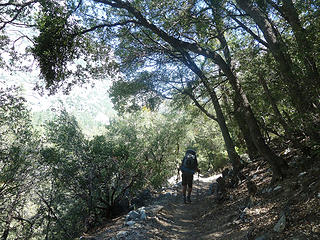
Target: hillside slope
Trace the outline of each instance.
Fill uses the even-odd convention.
[[[247,239],[264,240],[268,239],[313,240],[320,239],[320,163],[312,163],[306,170],[306,164],[300,165],[295,161],[291,166],[291,174],[283,181],[271,186],[271,173],[265,164],[254,163],[243,171],[252,177],[258,188],[256,196],[249,196],[245,182],[241,183],[237,188],[227,189],[227,198],[223,201],[217,202],[214,195],[209,194],[210,182],[204,181],[205,179],[196,180],[193,193],[193,202],[189,204],[183,204],[180,194],[180,188],[176,187],[163,193],[167,197],[160,203],[156,203],[147,209],[147,219],[136,221],[134,225],[130,226],[125,225],[125,216],[120,217],[109,223],[93,237],[88,236],[82,239],[94,239],[98,240],[107,239],[190,239],[242,240]]]

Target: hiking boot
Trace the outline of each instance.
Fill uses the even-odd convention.
[[[190,196],[187,196],[187,199],[186,199],[188,203],[191,203],[192,202]]]
[[[187,203],[186,198],[186,196],[183,196],[183,200],[185,204]]]

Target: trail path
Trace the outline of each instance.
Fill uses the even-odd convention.
[[[118,220],[118,224],[113,221],[113,225],[108,227],[106,231],[96,237],[97,240],[114,239],[124,239],[128,240],[139,239],[148,239],[153,240],[168,239],[183,239],[187,240],[204,239],[217,239],[221,240],[232,239],[243,239],[246,233],[236,230],[230,222],[231,219],[238,215],[238,206],[229,206],[227,207],[223,204],[219,204],[215,203],[213,196],[209,194],[209,186],[219,175],[209,178],[201,178],[199,180],[195,177],[192,195],[192,204],[187,204],[183,203],[180,187],[174,189],[175,193],[164,202],[163,206],[154,216],[150,217],[145,221],[136,224],[132,227],[123,227],[123,218]],[[119,232],[119,227],[121,223],[121,231],[130,232],[122,237],[119,234],[116,238],[114,232]],[[130,233],[134,230],[135,234]]]
[[[182,198],[180,194],[176,197],[163,208],[159,213],[157,217],[158,224],[155,224],[155,227],[160,231],[163,238],[161,239],[184,239],[188,240],[195,239],[204,239],[203,232],[201,225],[201,217],[204,211],[206,211],[208,207],[204,200],[206,195],[207,197],[209,190],[209,183],[201,181],[199,184],[195,184],[194,186],[192,202],[191,204],[183,204]]]
[[[187,240],[204,239],[243,239],[245,233],[240,230],[235,232],[233,224],[230,224],[230,219],[238,215],[238,208],[230,206],[228,209],[215,203],[212,196],[209,196],[209,186],[212,181],[212,177],[210,180],[206,179],[202,179],[198,184],[197,179],[194,185],[192,203],[190,204],[184,204],[180,194],[169,202],[158,214],[154,221],[151,222],[150,227],[150,232],[156,230],[155,234],[147,239],[183,239]]]
[[[192,195],[192,204],[187,204],[183,203],[180,186],[173,189],[174,193],[163,202],[161,207],[154,216],[148,217],[147,221],[139,222],[132,227],[124,226],[123,227],[124,217],[119,218],[111,224],[105,227],[99,234],[95,236],[95,240],[116,239],[184,239],[189,240],[200,239],[212,239],[209,235],[206,238],[203,223],[203,217],[211,207],[207,205],[211,205],[213,200],[209,195],[209,185],[221,175],[217,175],[209,178],[201,178],[195,177]],[[132,235],[128,234],[122,237],[115,237],[120,231],[127,232],[133,229],[140,234]]]
[[[200,182],[195,178],[191,204],[184,204],[181,195],[181,186],[166,189],[162,194],[165,198],[158,202],[153,202],[151,206],[146,206],[147,213],[147,220],[138,221],[132,226],[125,225],[125,216],[114,219],[102,229],[95,233],[93,237],[87,236],[82,239],[99,240],[116,240],[120,239],[131,240],[158,240],[162,239],[196,240],[254,240],[258,239],[269,240],[320,240],[320,181],[319,177],[320,171],[320,162],[309,172],[300,173],[299,171],[277,185],[270,187],[271,177],[270,171],[256,167],[246,170],[248,174],[256,176],[254,179],[258,185],[260,192],[258,196],[249,197],[245,183],[241,183],[238,187],[228,190],[227,198],[222,203],[217,203],[214,196],[208,193],[210,185],[219,175],[209,178],[200,178]],[[279,231],[274,230],[283,213],[288,221],[283,230]]]

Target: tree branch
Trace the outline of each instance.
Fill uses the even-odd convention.
[[[89,32],[95,31],[97,29],[109,27],[124,26],[130,23],[133,23],[138,24],[140,23],[134,20],[126,20],[128,21],[119,22],[111,24],[103,24],[97,25],[91,28],[83,30],[79,32],[74,34],[75,36],[77,35],[81,35],[85,34]]]
[[[18,18],[20,14],[23,10],[25,7],[29,6],[34,3],[38,2],[38,0],[34,0],[34,1],[27,2],[23,4],[19,4],[11,3],[11,1],[7,3],[0,4],[0,7],[4,7],[13,6],[18,8],[15,13],[15,14],[10,20],[2,22],[2,26],[0,26],[0,31],[4,29],[7,25],[8,24],[13,24],[14,21]]]
[[[253,38],[262,44],[266,47],[269,48],[269,47],[268,43],[263,40],[256,34],[244,24],[239,20],[236,17],[232,16],[231,17],[232,19],[239,24],[239,26],[249,33]]]

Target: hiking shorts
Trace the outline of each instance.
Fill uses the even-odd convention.
[[[193,174],[183,173],[182,174],[182,186],[184,186],[188,185],[189,188],[192,188],[193,180]]]

